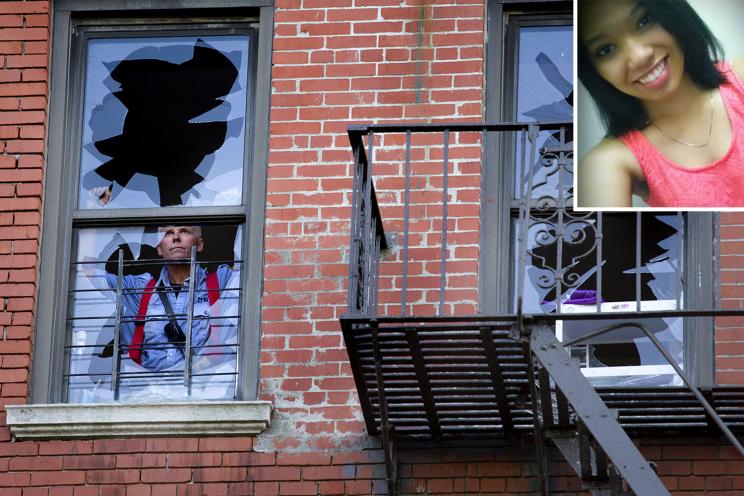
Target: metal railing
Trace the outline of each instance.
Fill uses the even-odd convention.
[[[591,320],[601,313],[603,318],[622,319],[641,314],[650,318],[740,315],[741,310],[724,307],[714,280],[709,294],[688,295],[685,285],[686,259],[693,256],[685,239],[689,216],[680,212],[628,213],[581,212],[573,210],[573,145],[565,140],[571,123],[512,123],[452,124],[350,126],[348,133],[355,159],[352,205],[348,296],[348,315],[397,318],[424,316],[463,317],[485,314],[478,305],[478,272],[483,250],[497,250],[511,258],[509,276],[497,282],[502,292],[514,295],[510,305],[499,310],[499,314],[531,313],[548,319]],[[503,231],[502,247],[481,246],[480,232],[492,219],[483,217],[482,204],[487,202],[483,173],[486,144],[496,142],[497,167],[514,169],[510,184],[503,184],[506,210],[512,226]],[[607,249],[621,246],[627,265],[614,263]],[[622,277],[628,289],[622,299],[611,293]],[[575,302],[578,289],[590,291],[589,301]],[[458,307],[456,295],[466,290],[471,294],[459,299],[473,305]],[[650,289],[649,280],[663,280],[663,287]],[[696,278],[712,276],[702,272]],[[471,265],[462,270],[463,261]],[[524,296],[531,292],[532,302]]]
[[[68,339],[64,377],[69,402],[139,400],[138,396],[159,396],[165,399],[233,399],[236,391],[240,337],[238,330],[240,325],[239,304],[243,289],[236,283],[242,260],[196,261],[196,247],[192,247],[190,259],[183,262],[188,265],[190,283],[184,289],[187,303],[171,310],[153,310],[153,301],[173,293],[173,289],[146,285],[148,276],[155,282],[166,263],[163,259],[125,260],[124,249],[119,249],[113,260],[114,270],[107,270],[105,265],[113,261],[88,259],[72,263],[73,287],[69,292]],[[175,321],[183,333],[183,341],[174,341],[164,336],[159,340],[148,334],[144,325],[154,323],[164,327]],[[145,355],[149,353],[171,354],[176,353],[169,366],[153,365],[135,360],[133,354]],[[197,281],[206,277],[206,266],[230,266],[221,284],[215,276],[216,287]],[[148,292],[151,296],[145,315],[140,315],[142,308],[132,308],[132,301],[140,301]],[[133,274],[142,274],[135,284],[125,284],[125,279]],[[138,325],[145,334],[141,342],[133,342]],[[195,328],[201,328],[204,339],[194,342]],[[217,290],[218,298],[209,294]]]

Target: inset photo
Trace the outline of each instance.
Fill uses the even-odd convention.
[[[672,210],[744,210],[744,42],[741,21],[744,17],[744,0],[576,0],[577,71],[578,75],[576,127],[578,160],[575,177],[576,210],[626,210],[649,209]]]

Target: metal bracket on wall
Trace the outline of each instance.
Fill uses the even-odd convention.
[[[395,425],[388,424],[387,426],[383,428],[382,440],[386,469],[387,495],[394,496],[398,493],[396,491],[397,483],[397,443],[395,437]]]
[[[373,321],[369,324],[372,331],[372,339],[375,368],[375,373],[379,398],[380,417],[381,421],[382,444],[386,468],[386,479],[389,496],[396,496],[397,476],[397,445],[395,441],[395,426],[389,423],[388,412],[388,406],[385,392],[382,367],[382,356],[380,351],[379,338],[379,329],[376,321]]]

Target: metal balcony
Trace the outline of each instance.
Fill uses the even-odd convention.
[[[348,130],[355,161],[349,268],[349,306],[341,324],[369,434],[382,437],[388,472],[389,494],[395,494],[395,440],[529,437],[535,441],[543,494],[550,494],[546,441],[558,447],[592,494],[623,494],[623,479],[635,494],[669,494],[625,432],[706,431],[724,435],[744,456],[744,450],[732,430],[744,431],[744,385],[696,385],[688,376],[670,326],[703,317],[742,315],[743,311],[720,308],[720,297],[697,294],[685,287],[683,259],[694,255],[682,235],[688,217],[675,212],[659,220],[635,212],[620,218],[599,212],[573,211],[573,153],[570,141],[571,123],[500,123],[354,126]],[[579,364],[589,365],[607,338],[621,335],[643,343],[667,383],[650,386],[637,382],[598,385],[583,376]],[[486,249],[481,234],[486,222],[502,223],[507,261],[501,265],[500,312],[484,312],[498,306],[484,301],[482,260]],[[496,157],[499,167],[510,167],[506,209],[500,219],[483,218],[481,210],[488,194],[483,156]],[[663,223],[671,234],[658,244],[654,236]]]

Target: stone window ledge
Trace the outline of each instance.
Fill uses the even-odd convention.
[[[272,406],[269,401],[235,401],[223,402],[144,403],[47,404],[23,405],[7,405],[7,424],[13,437],[19,440],[42,439],[85,439],[111,437],[174,436],[218,436],[257,435],[269,426]]]

